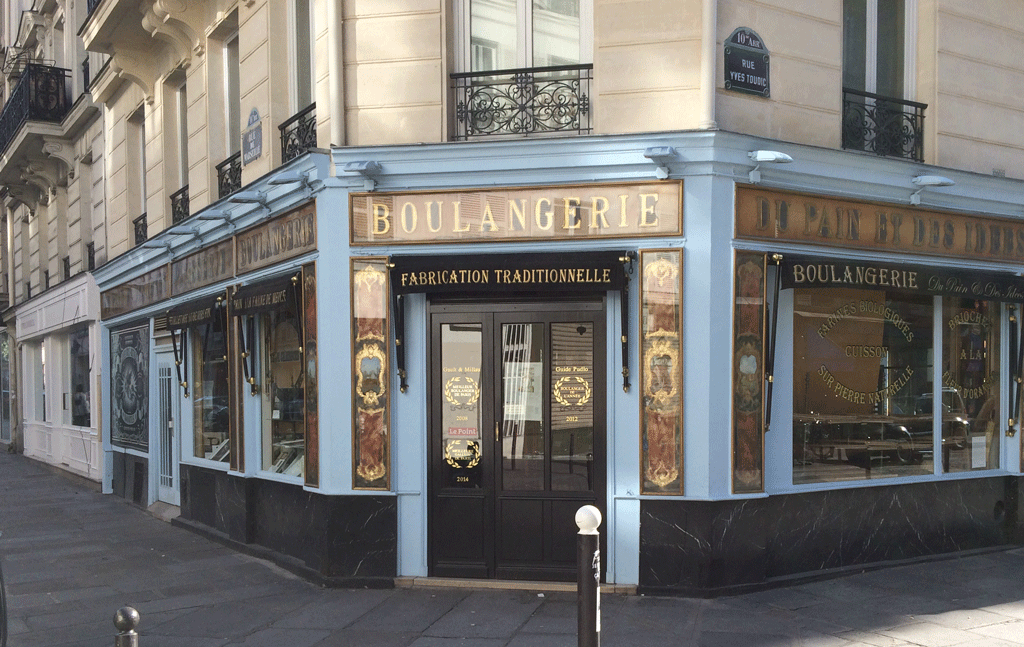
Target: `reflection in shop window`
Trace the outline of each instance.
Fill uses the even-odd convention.
[[[793,483],[825,482],[929,474],[933,471],[935,450],[933,403],[933,297],[892,292],[842,289],[795,289],[794,294]],[[952,452],[964,439],[952,433],[940,443],[943,466],[947,468]]]
[[[72,395],[71,407],[72,411],[72,425],[86,427],[90,426],[91,422],[90,391],[90,380],[89,369],[90,365],[89,342],[89,330],[85,328],[74,332],[69,336],[70,372]]]
[[[227,463],[230,457],[229,428],[228,371],[226,336],[217,324],[202,324],[190,329],[194,361],[192,393],[194,416],[194,456]]]
[[[946,471],[952,472],[998,468],[1000,459],[999,400],[999,334],[1000,326],[998,303],[955,298],[944,298],[943,303],[942,423],[943,449],[950,454],[943,462]]]
[[[263,382],[263,470],[299,477],[304,475],[305,455],[304,388],[302,365],[301,328],[298,318],[292,311],[278,311],[260,315],[260,323],[265,333],[263,358],[265,374]]]

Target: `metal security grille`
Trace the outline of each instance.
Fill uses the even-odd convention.
[[[161,437],[160,442],[160,467],[159,478],[161,487],[170,488],[175,487],[173,472],[174,448],[174,421],[171,405],[174,386],[172,379],[172,369],[168,366],[159,366],[159,416]]]

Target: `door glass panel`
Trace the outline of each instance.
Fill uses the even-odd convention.
[[[502,325],[502,435],[502,485],[504,490],[544,490],[544,463],[545,451],[543,409],[543,324],[512,323]]]
[[[552,364],[550,377],[552,386],[551,413],[552,441],[551,490],[588,491],[593,489],[594,389],[594,326],[592,322],[577,323],[551,323]]]
[[[441,359],[443,391],[442,422],[441,439],[445,487],[480,488],[483,468],[481,457],[481,430],[482,418],[480,380],[480,370],[482,358],[482,325],[478,323],[442,324],[441,329]]]

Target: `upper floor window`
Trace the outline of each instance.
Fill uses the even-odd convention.
[[[464,53],[462,70],[474,72],[521,68],[544,67],[590,63],[592,56],[592,13],[590,0],[467,0],[462,32],[466,41],[461,49]]]
[[[459,7],[462,13],[457,17],[461,71],[452,75],[456,111],[454,138],[463,139],[485,136],[528,136],[551,133],[586,133],[591,131],[590,81],[592,77],[592,0],[465,0]]]
[[[923,131],[924,105],[907,99],[914,94],[914,34],[916,0],[843,0],[843,148],[923,161]]]
[[[907,87],[906,78],[907,41],[906,37],[907,15],[906,0],[844,0],[843,81],[844,87],[894,98],[905,98]]]
[[[316,34],[314,20],[314,9],[312,0],[295,0],[293,4],[292,19],[294,23],[293,32],[294,36],[293,45],[293,113],[298,112],[315,102],[315,44]]]

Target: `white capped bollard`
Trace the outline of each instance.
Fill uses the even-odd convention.
[[[594,505],[584,505],[575,514],[575,522],[579,528],[577,557],[578,595],[578,647],[600,647],[600,594],[599,585],[601,568],[600,563],[600,537],[597,529],[602,521],[602,514]]]

